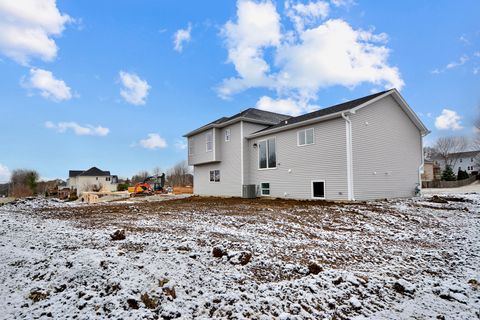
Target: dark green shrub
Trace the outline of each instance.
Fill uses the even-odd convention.
[[[450,165],[447,165],[445,169],[442,173],[442,180],[447,181],[455,181],[456,179],[455,175]]]

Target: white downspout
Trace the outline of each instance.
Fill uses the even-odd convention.
[[[244,178],[244,144],[243,125],[243,121],[240,121],[240,150],[241,174],[241,192],[243,192]]]
[[[344,112],[341,113],[342,118],[346,121],[346,140],[347,162],[347,184],[348,196],[348,200],[355,200],[354,194],[353,181],[353,174],[352,139],[352,134],[351,121],[348,115]]]
[[[421,151],[421,164],[418,169],[418,174],[419,182],[418,180],[419,186],[420,191],[422,189],[422,185],[421,172],[423,168],[424,170],[424,156],[423,139],[424,135],[421,135],[420,139]]]

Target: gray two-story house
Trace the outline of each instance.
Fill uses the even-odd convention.
[[[199,195],[232,196],[242,196],[243,186],[254,185],[258,196],[304,199],[359,200],[413,196],[417,184],[421,183],[421,175],[423,164],[423,150],[422,139],[429,131],[397,91],[392,89],[295,117],[251,108],[230,117],[223,117],[186,134],[188,141],[188,163],[194,167],[194,193]]]

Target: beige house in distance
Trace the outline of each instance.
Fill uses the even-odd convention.
[[[69,177],[67,180],[67,187],[73,190],[74,188],[77,192],[77,196],[86,191],[97,191],[101,190],[112,191],[116,191],[118,183],[118,177],[115,175],[111,175],[109,171],[103,171],[95,167],[93,167],[85,171],[81,170],[69,170]]]

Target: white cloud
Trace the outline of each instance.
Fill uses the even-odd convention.
[[[156,133],[150,133],[146,139],[140,140],[140,144],[143,148],[152,149],[157,149],[166,148],[167,146],[166,140]]]
[[[120,92],[121,96],[129,103],[136,105],[144,105],[146,102],[146,98],[151,87],[149,85],[146,80],[141,79],[137,74],[120,71],[119,74],[121,83],[123,87]]]
[[[7,167],[1,164],[0,165],[0,183],[5,183],[9,181],[10,179],[11,172],[10,171]]]
[[[56,57],[58,49],[52,36],[60,36],[64,29],[66,23],[74,21],[69,16],[60,12],[57,7],[55,0],[0,0],[0,52],[6,56],[25,66],[33,56],[46,61],[51,61]]]
[[[179,139],[177,140],[176,140],[175,144],[175,148],[178,150],[185,150],[187,147],[187,142],[183,139],[184,140],[180,139]]]
[[[190,23],[189,22],[187,29],[180,29],[175,32],[174,37],[174,50],[179,51],[177,52],[182,52],[184,44],[188,43],[191,39],[191,32],[192,28]]]
[[[221,97],[226,98],[234,94],[249,88],[257,86],[270,86],[273,80],[265,75],[270,69],[270,67],[263,57],[263,50],[268,47],[275,47],[280,45],[281,34],[280,27],[280,17],[277,12],[275,6],[269,1],[258,3],[251,1],[237,1],[237,22],[228,21],[223,27],[221,32],[226,41],[226,45],[228,50],[228,61],[234,65],[239,77],[233,78],[225,79],[217,91]]]
[[[30,89],[35,89],[39,90],[42,97],[58,102],[63,100],[67,100],[72,99],[71,88],[67,86],[63,80],[56,79],[51,71],[41,69],[32,68],[30,71],[30,78],[22,83],[23,86]]]
[[[435,121],[435,125],[437,129],[442,130],[460,130],[464,128],[461,124],[461,116],[458,115],[457,112],[449,109],[443,109],[441,115],[438,116]]]
[[[431,71],[432,74],[439,74],[444,72],[450,69],[453,69],[463,65],[468,61],[469,61],[469,57],[466,55],[464,55],[460,57],[459,60],[448,63],[445,67],[441,68],[437,68]]]
[[[82,126],[74,122],[60,122],[56,124],[52,122],[48,121],[44,124],[46,128],[54,130],[60,133],[64,133],[68,130],[72,130],[76,135],[82,135],[103,136],[107,136],[110,131],[109,129],[101,126],[94,126],[90,125]]]
[[[480,68],[478,67],[474,67],[472,71],[474,75],[476,75],[480,73]]]
[[[328,16],[330,8],[328,3],[324,1],[310,2],[308,4],[298,3],[294,4],[288,0],[284,2],[287,16],[291,19],[295,26],[298,32],[299,31],[303,30],[305,25],[312,24],[316,22],[320,19],[324,19]]]
[[[339,7],[347,7],[347,8],[356,4],[354,0],[331,0],[331,2],[334,6]]]
[[[462,35],[459,37],[459,41],[465,44],[466,45],[470,45],[471,43],[468,38],[464,35]]]
[[[307,100],[296,100],[292,98],[278,99],[273,99],[267,96],[263,96],[256,102],[256,108],[263,110],[295,116],[300,114],[306,112],[312,111],[319,108],[318,106],[314,105],[309,105]]]
[[[237,93],[250,88],[261,87],[273,90],[279,95],[279,101],[293,99],[293,101],[316,100],[318,89],[338,85],[352,88],[363,83],[368,83],[387,88],[395,87],[400,90],[404,84],[397,67],[391,66],[387,62],[391,50],[385,46],[387,34],[353,28],[346,22],[339,19],[328,20],[315,27],[303,28],[305,21],[311,24],[314,20],[326,18],[328,14],[328,3],[320,1],[305,5],[299,4],[293,6],[289,0],[286,4],[287,15],[301,17],[301,26],[293,30],[285,30],[280,23],[280,17],[274,5],[269,1],[257,3],[249,0],[239,0],[237,4],[237,22],[227,21],[222,30],[222,34],[226,41],[228,52],[228,61],[234,65],[238,75],[233,78],[225,79],[218,89],[219,97],[228,98]],[[264,55],[266,48],[271,50],[273,63],[269,63]],[[292,109],[292,113],[296,113],[298,109]],[[304,109],[309,103],[303,103]]]

